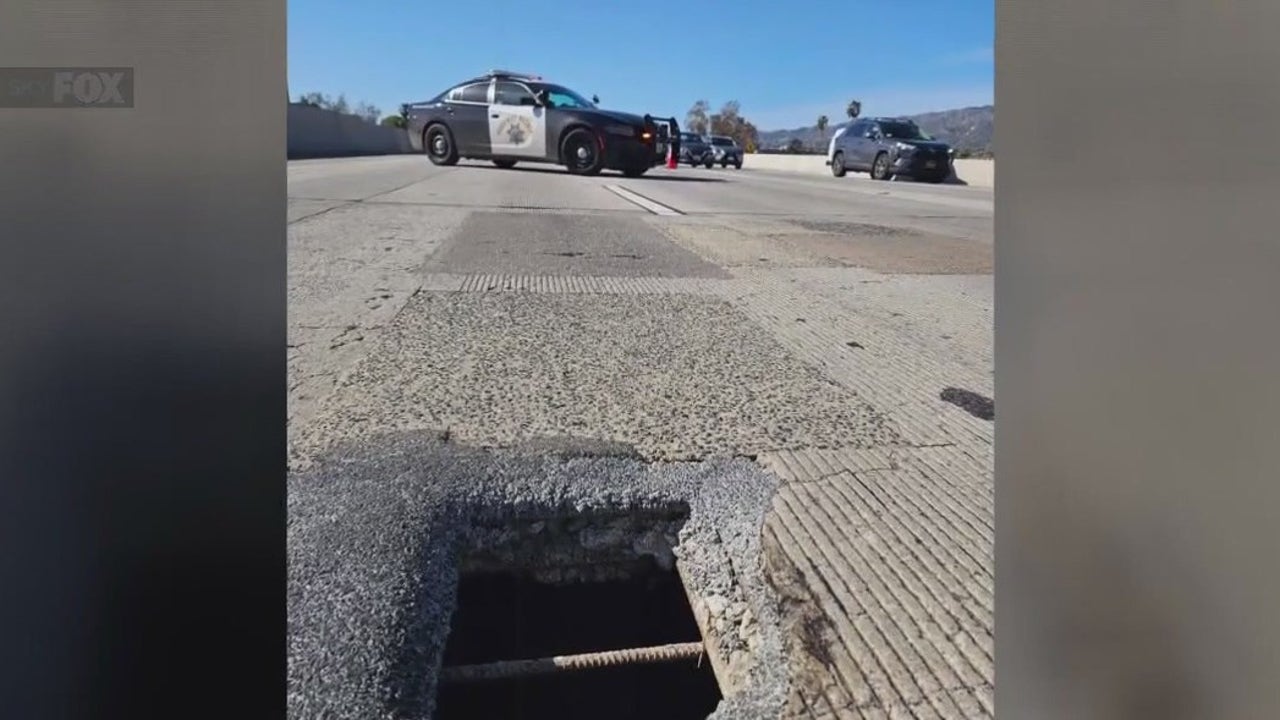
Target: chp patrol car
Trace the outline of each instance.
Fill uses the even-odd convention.
[[[564,165],[573,174],[594,175],[605,169],[617,170],[629,177],[637,177],[666,160],[669,146],[678,154],[678,127],[673,118],[658,118],[605,110],[570,89],[529,74],[496,70],[456,85],[429,100],[405,105],[408,133],[414,149],[425,153],[434,165],[455,165],[460,158],[486,160],[501,168],[511,168],[519,162],[553,163]]]

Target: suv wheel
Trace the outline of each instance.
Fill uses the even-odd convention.
[[[832,174],[836,177],[844,177],[846,174],[846,168],[844,164],[843,151],[837,151],[833,157],[831,163]]]
[[[714,166],[714,160],[710,158],[705,160],[704,165],[705,168],[710,169]]]
[[[876,180],[888,180],[892,179],[892,174],[890,170],[890,162],[888,153],[882,152],[877,154],[873,162],[871,172],[871,177]]]

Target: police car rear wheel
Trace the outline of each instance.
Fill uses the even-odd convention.
[[[843,152],[836,152],[832,159],[831,166],[833,175],[836,177],[844,177],[846,173],[846,169],[844,163]]]
[[[572,131],[566,136],[562,144],[562,157],[570,173],[584,175],[596,175],[603,169],[603,159],[601,154],[598,150],[596,139],[592,133],[585,129],[580,128]]]
[[[424,134],[424,146],[430,160],[433,164],[447,166],[455,165],[459,158],[450,131],[445,125],[435,124],[428,127]]]

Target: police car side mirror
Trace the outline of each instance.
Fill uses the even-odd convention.
[[[548,104],[549,95],[547,90],[541,89],[535,93],[535,100],[538,105],[545,106]]]

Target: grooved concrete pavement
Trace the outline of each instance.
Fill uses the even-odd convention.
[[[982,188],[863,182],[742,170],[656,170],[642,179],[572,177],[557,168],[432,167],[420,156],[290,162],[290,463],[300,473],[331,447],[393,432],[444,433],[472,448],[508,448],[562,435],[627,446],[656,467],[723,456],[747,456],[780,480],[758,544],[788,656],[786,718],[964,718],[993,716],[993,423],[946,399],[949,388],[992,397],[991,192]],[[613,184],[683,213],[658,216],[608,190]]]

